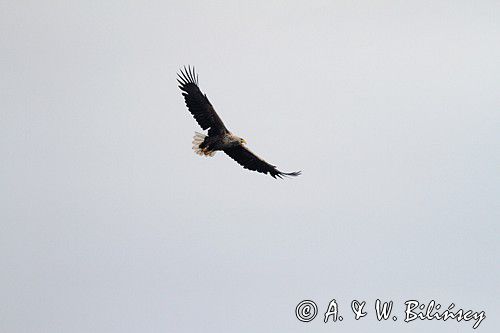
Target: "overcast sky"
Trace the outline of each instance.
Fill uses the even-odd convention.
[[[0,1],[0,296],[0,332],[218,332],[463,332],[472,332],[473,322],[416,321],[404,324],[404,301],[413,299],[487,313],[478,331],[498,333],[500,182],[500,1],[348,1],[209,1]],[[186,109],[175,79],[177,70],[187,64],[196,66],[201,86],[230,130],[245,139],[252,150],[284,171],[304,171],[299,178],[279,180],[243,169],[220,151],[214,158],[201,158],[192,152],[192,135],[200,129]],[[298,321],[293,311],[303,299],[317,301],[319,316],[309,324]],[[375,299],[392,300],[397,321],[377,322],[374,312]],[[324,324],[321,319],[331,298],[337,300],[344,321]],[[355,322],[349,305],[353,299],[367,302],[365,318]]]

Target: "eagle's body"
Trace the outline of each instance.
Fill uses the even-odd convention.
[[[208,135],[196,133],[193,139],[193,148],[197,154],[207,156],[213,156],[216,151],[223,151],[246,169],[257,171],[265,174],[269,173],[273,178],[285,176],[298,176],[300,172],[285,173],[280,171],[254,154],[244,146],[245,140],[231,133],[225,126],[206,96],[200,90],[198,86],[198,77],[189,66],[187,70],[184,66],[184,71],[181,70],[178,81],[180,85],[179,88],[183,91],[183,95],[185,99],[186,105],[198,123],[204,130],[208,129]]]
[[[242,144],[242,139],[231,133],[227,132],[228,133],[224,133],[210,136],[206,136],[203,141],[198,147],[202,149],[206,152],[211,152],[219,150],[224,150],[232,148],[238,146]]]

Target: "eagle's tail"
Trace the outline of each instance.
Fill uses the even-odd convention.
[[[203,134],[196,132],[193,138],[193,149],[195,153],[201,156],[209,156],[211,157],[215,155],[215,151],[211,151],[206,148],[208,147],[200,147],[203,143],[205,139],[207,136]]]

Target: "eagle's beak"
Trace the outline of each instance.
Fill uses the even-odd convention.
[[[245,139],[242,139],[242,143],[244,144],[248,144],[247,143]]]

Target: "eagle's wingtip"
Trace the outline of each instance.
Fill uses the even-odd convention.
[[[272,174],[270,175],[274,177],[272,178],[276,178],[276,176],[281,179],[283,179],[283,177],[295,177],[301,175],[302,171],[299,171],[287,173],[279,171],[277,172],[279,173],[275,174],[276,175]]]
[[[198,85],[198,79],[197,75],[195,71],[195,67],[190,65],[183,65],[179,70],[178,76],[181,80],[182,81],[177,80],[183,86],[188,85],[186,84],[192,83],[196,85]]]

